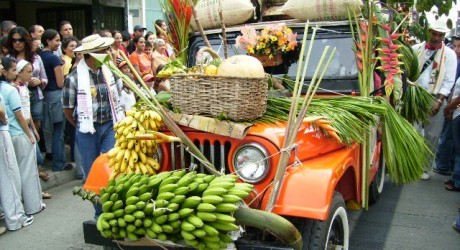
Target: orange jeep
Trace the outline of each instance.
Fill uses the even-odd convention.
[[[360,204],[362,200],[362,162],[360,145],[354,144],[348,147],[330,138],[317,136],[317,132],[306,124],[297,132],[296,147],[293,151],[284,178],[278,199],[272,212],[287,218],[296,226],[302,235],[304,249],[331,249],[337,247],[348,249],[350,235],[345,202],[350,201]],[[250,207],[265,210],[272,188],[272,183],[282,147],[286,126],[285,122],[275,124],[255,124],[249,128],[243,140],[183,127],[183,130],[216,168],[223,173],[236,173],[242,181],[254,184],[254,192],[247,200]],[[310,64],[316,65],[325,45],[337,48],[337,52],[322,82],[318,95],[353,94],[359,93],[358,84],[357,69],[352,48],[353,41],[351,35],[349,23],[345,21],[317,23],[319,27]],[[204,171],[204,167],[179,143],[163,143],[157,152],[163,170],[185,169],[197,163],[197,171]],[[383,189],[385,173],[381,144],[375,133],[370,143],[373,153],[370,175],[371,181],[369,193],[371,203],[377,201]],[[236,241],[236,247],[243,249],[287,249],[276,239],[258,229],[247,228],[246,233]],[[102,238],[95,229],[94,222],[85,222],[85,239],[87,243],[116,247],[110,240]],[[278,66],[267,68],[266,72],[277,75],[287,75],[294,79],[297,68],[297,62],[291,58],[285,58],[284,63]],[[111,170],[107,168],[106,156],[101,156],[102,160],[95,162],[91,172],[97,172],[100,185],[92,188],[99,188],[106,183]],[[205,45],[201,36],[195,35],[190,38],[189,49],[189,66],[194,66],[196,53]],[[223,56],[221,29],[206,32],[213,49]],[[236,53],[246,53],[235,48],[235,39],[239,34],[241,27],[227,28],[230,55]],[[288,26],[298,33],[298,40],[302,40],[304,24],[287,22]],[[308,71],[305,84],[308,84],[313,74],[314,66]],[[92,180],[91,173],[85,187],[91,190]],[[267,24],[251,24],[262,27]]]

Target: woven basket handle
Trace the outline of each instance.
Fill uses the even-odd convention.
[[[215,51],[208,47],[204,47],[200,49],[199,49],[197,53],[196,60],[196,65],[200,65],[203,63],[204,57],[203,59],[203,54],[204,52],[208,52],[213,58],[214,59],[220,59],[220,57]]]

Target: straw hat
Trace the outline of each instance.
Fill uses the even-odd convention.
[[[73,51],[75,52],[85,54],[100,51],[109,47],[113,44],[114,40],[112,37],[100,37],[100,35],[96,34],[95,34],[84,38],[82,41],[82,45],[78,47]]]
[[[447,24],[445,20],[441,20],[439,17],[439,19],[429,22],[429,29],[433,30],[438,32],[445,33],[449,32],[450,30],[447,26]]]

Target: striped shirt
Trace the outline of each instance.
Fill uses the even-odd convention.
[[[92,99],[93,121],[100,124],[107,122],[112,120],[112,117],[108,93],[107,83],[106,85],[103,74],[101,69],[99,68],[95,74],[90,68],[89,72],[90,78],[90,84]],[[62,95],[63,108],[74,108],[74,116],[78,122],[78,117],[76,113],[77,109],[77,101],[78,81],[78,77],[77,70],[73,70],[65,79]]]

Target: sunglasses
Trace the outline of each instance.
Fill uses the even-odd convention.
[[[25,42],[25,38],[17,38],[19,39],[15,38],[11,38],[13,43],[20,43]]]

